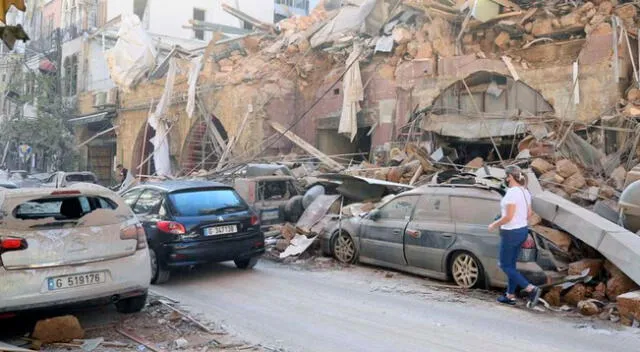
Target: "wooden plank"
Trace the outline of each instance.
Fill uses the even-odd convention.
[[[75,146],[78,149],[86,145],[87,144],[103,135],[108,133],[120,127],[117,125],[98,133],[85,141]]]
[[[423,173],[423,169],[422,164],[416,171],[416,172],[412,178],[409,184],[411,186],[412,186],[417,182],[419,178],[422,174]]]
[[[247,111],[241,124],[235,136],[231,138],[226,149],[220,158],[220,159],[216,168],[216,171],[219,171],[225,164],[226,159],[237,142],[240,138],[248,122],[250,115],[253,111],[253,107],[249,103]]]
[[[502,60],[505,64],[511,75],[515,82],[520,80],[518,73],[515,68],[512,62],[510,57],[504,56],[501,57]]]
[[[344,169],[342,165],[332,159],[298,136],[292,132],[287,130],[285,127],[274,121],[269,121],[270,126],[286,137],[292,142],[321,161],[326,165],[335,171],[339,171]]]
[[[207,127],[207,129],[212,139],[214,147],[219,155],[221,155],[227,147],[226,143],[215,126],[212,122],[209,114],[205,107],[204,103],[200,97],[201,96],[196,96],[196,106],[198,107]]]

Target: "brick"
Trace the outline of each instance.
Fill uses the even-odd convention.
[[[635,282],[622,272],[618,271],[613,274],[611,278],[607,281],[606,288],[606,294],[610,301],[616,301],[618,296],[638,289],[639,287]]]
[[[34,338],[45,344],[64,342],[69,342],[75,339],[84,339],[84,331],[81,326],[79,321],[75,316],[67,315],[38,321],[34,329],[32,336]]]
[[[578,172],[569,177],[565,179],[563,183],[562,182],[564,191],[571,195],[572,194],[577,192],[581,189],[586,185],[586,181],[582,174]]]
[[[494,41],[494,42],[498,47],[502,49],[506,49],[509,47],[511,38],[510,37],[509,33],[503,31],[498,35]]]

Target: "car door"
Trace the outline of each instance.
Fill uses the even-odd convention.
[[[144,190],[143,188],[135,188],[125,193],[122,197],[125,203],[132,209],[134,208],[135,204],[138,199],[140,195]]]
[[[497,260],[500,240],[498,231],[489,232],[487,226],[494,221],[496,216],[500,214],[500,200],[498,194],[493,198],[486,198],[466,196],[451,196],[452,216],[455,223],[459,241],[456,245],[461,248],[467,249],[479,258],[482,263],[486,266],[485,270],[493,279],[500,279],[504,277],[502,271],[499,269]]]
[[[408,225],[404,234],[405,246],[405,253],[408,265],[437,272],[443,272],[443,259],[447,249],[456,241],[455,225],[451,217],[451,207],[449,195],[441,189],[429,189],[426,194],[423,194],[418,201],[410,223]]]
[[[360,257],[395,265],[407,265],[404,254],[403,233],[411,217],[415,204],[418,199],[418,195],[409,195],[407,196],[400,196],[388,202],[370,214],[367,218],[363,219],[360,235],[361,243],[361,248]]]

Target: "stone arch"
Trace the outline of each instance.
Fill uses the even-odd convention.
[[[516,81],[511,76],[493,71],[476,71],[466,76],[464,80],[458,79],[448,83],[432,101],[430,111],[422,123],[423,130],[430,132],[433,147],[446,146],[456,150],[457,164],[465,164],[478,156],[486,160],[497,160],[494,143],[503,158],[514,158],[518,152],[517,145],[526,134],[529,126],[533,126],[536,118],[555,113],[553,105],[539,92],[521,80]],[[521,118],[528,118],[526,123]]]
[[[203,169],[210,170],[216,167],[220,156],[216,151],[213,142],[209,136],[207,124],[205,120],[201,118],[194,122],[190,128],[184,141],[180,158],[180,175],[187,174],[192,171],[197,171]],[[227,131],[221,120],[216,116],[212,114],[211,119],[212,126],[216,128],[225,142],[229,140]]]
[[[539,92],[521,80],[515,81],[511,76],[500,73],[488,71],[478,71],[468,75],[464,79],[456,80],[444,88],[431,104],[433,110],[443,109],[451,112],[456,109],[463,113],[478,114],[472,102],[464,85],[464,81],[470,89],[478,106],[482,112],[487,114],[507,112],[503,117],[516,117],[513,115],[509,116],[509,113],[518,110],[519,115],[537,116],[555,111],[553,105]],[[499,91],[487,91],[494,81]],[[452,104],[457,104],[457,108],[453,108]],[[501,106],[505,109],[500,110]]]

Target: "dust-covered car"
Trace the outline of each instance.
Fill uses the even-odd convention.
[[[64,188],[74,184],[81,183],[87,183],[98,184],[98,178],[94,173],[90,172],[57,172],[52,174],[42,183],[42,187]]]
[[[428,185],[400,194],[367,214],[346,219],[330,227],[321,235],[323,250],[342,262],[351,263],[356,261],[386,267],[443,280],[452,279],[458,285],[466,288],[489,286],[506,287],[506,277],[497,264],[500,238],[498,232],[490,232],[487,227],[500,213],[501,194],[494,188],[475,185]],[[544,284],[548,280],[545,270],[541,265],[552,266],[549,260],[541,254],[537,243],[540,239],[533,233],[524,244],[516,267],[534,284]]]
[[[11,190],[0,190],[0,210],[2,217],[0,224],[0,317],[10,317],[22,311],[93,301],[108,300],[114,303],[119,311],[127,313],[141,310],[145,306],[151,275],[150,262],[146,238],[142,225],[122,199],[107,189],[96,185],[80,184],[63,189],[50,189],[42,188]]]

